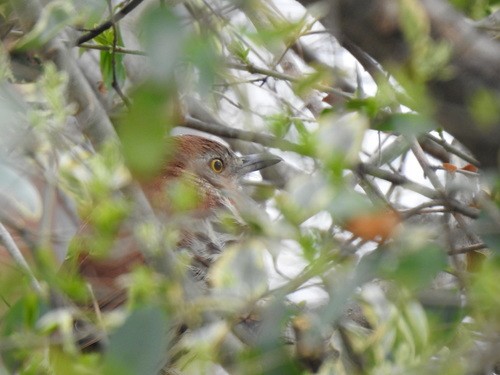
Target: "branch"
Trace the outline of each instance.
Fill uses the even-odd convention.
[[[283,73],[278,72],[275,70],[263,68],[258,67],[252,64],[227,63],[226,66],[231,69],[246,71],[252,74],[260,74],[278,79],[287,81],[295,83],[300,81],[300,79],[296,77]],[[323,92],[330,93],[336,95],[345,99],[351,99],[354,97],[353,94],[347,93],[341,90],[335,88],[322,85],[318,84],[313,87]]]
[[[264,146],[269,147],[279,148],[283,150],[296,152],[299,150],[299,146],[286,140],[277,138],[271,135],[257,133],[249,131],[233,128],[220,124],[214,122],[208,123],[187,115],[181,125],[193,129],[205,132],[225,138],[236,139],[251,142],[258,143]]]
[[[89,41],[97,36],[111,27],[123,18],[140,4],[144,0],[131,0],[128,4],[123,7],[119,12],[115,14],[108,20],[103,23],[97,27],[91,30],[87,33],[79,37],[76,42],[76,45],[79,45]]]
[[[493,97],[500,95],[500,49],[498,44],[478,32],[457,12],[444,0],[423,0],[417,3],[425,13],[433,31],[428,36],[436,43],[444,43],[452,49],[449,65],[453,70],[453,76],[444,78],[437,76],[431,78],[425,84],[436,110],[434,115],[442,127],[472,151],[484,167],[497,167],[497,156],[500,150],[500,117],[486,127],[467,110],[478,92],[490,92]],[[405,39],[401,25],[398,2],[391,0],[338,0],[335,13],[331,10],[326,19],[330,21],[338,20],[342,35],[352,41],[383,65],[389,72],[404,68],[411,60],[411,46]]]
[[[78,46],[81,48],[92,49],[106,51],[110,52],[114,50],[114,52],[132,55],[146,56],[146,53],[142,51],[125,49],[123,48],[117,47],[113,49],[113,47],[104,45],[88,44],[85,43]]]

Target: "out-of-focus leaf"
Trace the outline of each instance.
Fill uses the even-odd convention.
[[[116,374],[130,375],[141,374],[145,375],[150,374],[157,374],[160,369],[167,352],[168,335],[167,326],[167,321],[163,311],[157,308],[151,307],[149,308],[133,311],[122,326],[117,329],[111,336],[110,340],[109,349],[106,355],[103,371],[103,374],[109,375]]]
[[[188,39],[184,46],[185,55],[188,60],[197,70],[197,87],[202,96],[208,93],[214,82],[217,72],[220,72],[222,66],[218,52],[219,48],[217,40],[209,35],[205,35],[201,37],[192,37]]]
[[[361,147],[365,132],[368,128],[368,120],[363,115],[356,113],[350,113],[340,117],[333,115],[326,115],[322,117],[320,127],[316,135],[317,155],[319,158],[330,165],[340,162],[350,163],[354,163],[358,161]]]
[[[147,53],[151,60],[153,79],[158,82],[168,83],[173,77],[173,70],[181,59],[182,53],[186,39],[186,34],[178,17],[172,12],[170,7],[160,7],[146,13],[141,21],[143,42]]]
[[[1,327],[3,337],[13,340],[17,340],[18,345],[5,349],[2,354],[2,362],[11,369],[12,374],[19,365],[19,358],[40,358],[35,353],[28,338],[23,337],[23,333],[34,329],[39,318],[44,312],[48,310],[48,306],[38,297],[33,292],[27,292],[17,302],[10,306],[6,314],[3,315]],[[5,302],[4,295],[2,294],[3,303]]]
[[[415,344],[415,348],[417,352],[425,350],[425,349],[429,343],[429,337],[430,333],[427,318],[425,312],[420,304],[414,301],[408,301],[405,305],[403,311],[404,317],[411,331],[412,340]]]
[[[376,210],[366,196],[352,189],[346,188],[341,188],[335,195],[331,196],[327,207],[329,212],[331,213],[335,223],[341,224],[345,223],[354,218],[367,214]]]
[[[245,63],[249,63],[248,57],[250,50],[249,48],[245,46],[242,42],[236,39],[233,39],[228,46],[229,51],[235,56]]]
[[[0,162],[0,216],[3,218],[15,223],[20,226],[27,221],[36,221],[41,217],[42,211],[42,202],[39,192],[27,176],[17,171],[12,167],[4,162]]]
[[[294,83],[293,87],[295,92],[300,96],[305,96],[313,89],[322,83],[326,83],[328,86],[330,79],[330,73],[326,70],[322,70],[318,69],[313,73],[301,76],[301,79]]]
[[[163,164],[167,151],[166,137],[167,131],[172,125],[171,108],[169,108],[169,102],[170,96],[167,88],[162,88],[152,85],[145,85],[133,95],[134,105],[126,117],[124,117],[117,130],[123,146],[123,153],[126,164],[134,176],[140,179],[146,179],[155,175],[159,171]]]
[[[387,278],[395,280],[398,283],[405,286],[410,289],[420,289],[426,287],[436,276],[439,272],[444,270],[447,265],[446,256],[441,248],[433,244],[428,244],[415,248],[397,253],[398,249],[394,249],[390,257],[381,269],[382,274]]]
[[[33,328],[41,315],[47,308],[40,299],[36,297],[33,293],[27,293],[14,304],[10,308],[7,314],[2,321],[2,327],[4,334],[11,334],[24,329],[25,328]]]
[[[499,3],[495,0],[488,1],[468,0],[451,0],[450,3],[463,12],[468,16],[474,19],[476,19],[484,17],[490,13],[490,9],[491,5]]]
[[[399,114],[394,114],[386,118],[386,120],[377,125],[377,130],[380,130],[398,133],[406,135],[415,135],[417,136],[433,129],[437,127],[433,120],[430,119],[418,114],[406,113],[397,113]]]
[[[334,191],[322,175],[317,174],[310,176],[301,175],[289,182],[289,194],[282,194],[277,197],[277,202],[282,212],[290,222],[299,224],[308,219],[312,216],[328,207],[334,195]]]
[[[47,312],[37,321],[37,326],[40,331],[46,334],[57,331],[61,338],[63,349],[68,353],[76,354],[77,351],[75,338],[73,334],[74,326],[73,314],[70,310],[61,308],[62,309],[54,309]]]
[[[474,275],[473,282],[470,291],[470,295],[471,305],[475,313],[474,315],[481,321],[496,321],[500,307],[500,258],[496,253],[490,260],[483,265],[481,272]]]
[[[99,357],[95,356],[84,356],[66,352],[64,349],[58,346],[54,346],[50,348],[49,357],[52,373],[57,375],[61,374],[82,375],[92,375],[100,372],[100,368]],[[38,370],[42,372],[42,369]]]
[[[366,240],[370,240],[372,241],[378,239],[382,242],[392,237],[401,221],[401,219],[397,212],[389,210],[384,210],[382,211],[366,213],[359,215],[355,215],[349,219],[344,225],[345,229],[346,229],[355,235]]]
[[[16,46],[17,49],[22,50],[37,48],[41,47],[50,40],[66,26],[79,20],[80,15],[76,13],[71,3],[66,1],[53,1],[44,6],[42,12],[36,25],[30,32],[20,39]]]
[[[379,112],[379,105],[375,99],[376,98],[365,98],[361,99],[357,98],[354,98],[349,100],[346,104],[346,108],[353,110],[361,110],[370,118],[375,117]]]
[[[262,317],[262,323],[260,333],[254,346],[243,352],[243,356],[239,366],[240,373],[247,375],[254,374],[271,374],[275,375],[284,374],[297,375],[303,373],[295,358],[294,359],[282,344],[284,330],[291,318],[296,313],[289,304],[288,306],[280,296],[275,296],[278,297],[267,305]]]
[[[256,44],[265,46],[268,49],[277,53],[281,53],[281,48],[285,45],[287,41],[292,40],[299,34],[303,26],[302,22],[296,23],[286,22],[275,20],[273,27],[259,27],[256,32],[248,34],[249,36]],[[260,20],[256,22],[261,22]]]
[[[210,279],[215,291],[225,298],[227,305],[232,301],[243,304],[259,296],[267,290],[267,274],[264,262],[264,250],[262,244],[256,241],[252,241],[246,243],[241,246],[237,246],[225,249],[223,254],[211,268],[210,273]]]
[[[289,116],[281,113],[270,115],[266,117],[266,121],[270,130],[274,133],[275,136],[282,138],[287,134],[292,124],[292,122]]]
[[[486,128],[493,126],[497,123],[500,118],[500,111],[498,107],[498,102],[499,98],[496,94],[487,90],[478,90],[472,96],[471,101],[469,104],[470,112],[475,120]]]
[[[474,224],[477,232],[490,249],[495,250],[496,252],[500,251],[500,230],[496,223],[496,219],[492,218],[488,215],[487,211],[484,210],[480,212],[479,217]]]

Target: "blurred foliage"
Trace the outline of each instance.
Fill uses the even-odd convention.
[[[499,363],[500,306],[498,240],[497,175],[490,176],[489,194],[480,194],[478,171],[461,149],[437,128],[433,105],[423,84],[432,78],[451,79],[450,46],[432,41],[430,21],[416,0],[402,0],[400,22],[411,52],[406,65],[395,68],[392,76],[361,77],[360,69],[315,21],[298,10],[295,18],[267,1],[156,3],[130,11],[131,23],[119,21],[83,47],[64,46],[72,32],[84,33],[107,19],[105,2],[50,1],[31,28],[9,7],[0,3],[0,12],[7,31],[0,28],[3,45],[0,49],[1,102],[0,107],[0,220],[18,246],[21,254],[8,252],[9,236],[1,235],[0,306],[0,373],[31,374],[309,374],[443,374],[491,373]],[[245,202],[239,212],[217,213],[220,242],[229,244],[208,271],[208,281],[200,288],[189,283],[193,242],[179,244],[183,234],[206,220],[196,211],[201,197],[186,175],[154,197],[169,200],[167,205],[150,200],[156,211],[141,210],[139,186],[146,190],[173,153],[171,133],[179,125],[188,125],[188,116],[217,127],[220,135],[229,129],[253,131],[262,144],[280,147],[284,163],[255,183],[261,202]],[[141,248],[141,259],[116,281],[128,295],[119,307],[102,304],[91,281],[100,269],[85,273],[77,268],[84,257],[106,261],[118,268],[117,249],[124,252],[132,245]],[[466,109],[487,128],[498,121],[498,98],[486,89],[477,91]],[[91,78],[81,75],[89,92],[77,92],[82,86],[60,56],[54,59],[54,37],[59,39],[69,57],[92,70]],[[496,1],[451,1],[470,18],[487,16]],[[451,159],[444,164],[423,145],[429,134]],[[328,63],[307,56],[308,48],[318,44],[317,54],[330,56]],[[338,68],[331,52],[350,62],[348,68]],[[110,122],[114,125],[96,137],[91,130]],[[121,87],[131,103],[129,108],[111,84]],[[114,13],[129,7],[130,2],[115,4]],[[105,112],[105,121],[90,110],[97,107]],[[20,80],[25,68],[37,72]],[[65,260],[53,256],[62,247]],[[253,152],[236,143],[242,153]],[[467,213],[481,208],[480,215]]]

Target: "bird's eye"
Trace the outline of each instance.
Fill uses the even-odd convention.
[[[222,160],[218,158],[217,158],[210,160],[210,166],[212,170],[216,173],[221,173],[224,168],[224,164]]]

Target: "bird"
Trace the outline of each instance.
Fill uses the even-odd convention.
[[[141,186],[155,213],[168,225],[170,221],[179,220],[175,227],[179,229],[178,239],[174,248],[188,253],[190,261],[186,268],[194,281],[206,282],[208,273],[211,266],[230,243],[238,241],[240,235],[233,233],[226,233],[221,221],[229,216],[236,225],[244,226],[244,221],[238,212],[243,205],[252,205],[252,200],[242,190],[242,178],[248,174],[279,163],[282,159],[270,153],[263,153],[239,156],[228,147],[218,141],[197,135],[186,134],[172,137],[167,144],[168,150],[165,162],[159,172],[154,178],[141,182]],[[77,258],[77,271],[91,286],[99,307],[104,310],[114,309],[122,305],[127,298],[126,291],[121,282],[121,277],[146,261],[129,229],[119,234],[118,246],[105,259],[93,257],[91,252],[85,251]],[[180,195],[188,195],[187,209],[179,213],[179,208],[175,201]]]

